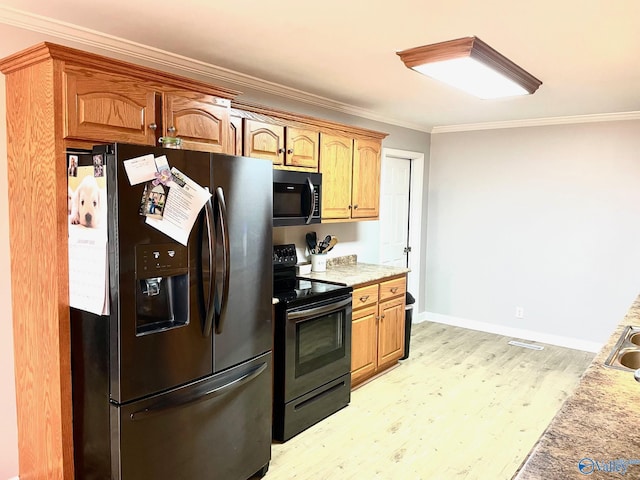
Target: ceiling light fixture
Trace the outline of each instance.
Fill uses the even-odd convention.
[[[542,82],[508,59],[478,38],[474,36],[408,49],[397,53],[407,67],[484,99],[531,94],[536,91]]]

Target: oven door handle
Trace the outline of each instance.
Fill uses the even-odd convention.
[[[350,297],[344,300],[326,305],[321,306],[303,310],[298,310],[286,313],[289,320],[296,320],[304,317],[308,317],[315,316],[328,313],[334,311],[339,310],[351,304],[352,301]]]

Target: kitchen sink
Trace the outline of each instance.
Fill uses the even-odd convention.
[[[635,370],[640,368],[640,350],[636,349],[625,349],[620,351],[618,358],[619,363],[623,366]]]
[[[622,333],[618,341],[612,350],[609,356],[605,362],[605,366],[618,369],[630,371],[636,370],[640,368],[640,327],[634,326],[627,326]]]

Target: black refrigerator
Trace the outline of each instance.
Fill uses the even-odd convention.
[[[106,184],[109,315],[98,315],[72,307],[71,314],[74,458],[76,479],[169,480],[242,480],[267,473],[271,453],[272,371],[272,219],[272,166],[270,161],[243,157],[124,144],[97,146],[87,158],[104,170]],[[200,212],[185,245],[149,225],[140,209],[146,208],[144,184],[131,185],[123,162],[149,154],[166,156],[169,164],[212,193]]]

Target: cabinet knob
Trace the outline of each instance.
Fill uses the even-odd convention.
[[[174,126],[170,126],[169,128],[168,126],[168,132],[173,134],[174,133],[176,132],[176,128]]]
[[[398,290],[398,287],[393,287],[389,290],[391,290],[391,293],[395,294]]]
[[[354,209],[358,209],[358,205],[357,204],[353,206]]]
[[[147,127],[151,130],[155,130],[157,129],[157,125],[156,123],[152,123]]]
[[[359,300],[364,303],[369,297],[369,295],[367,295],[360,297]]]
[[[349,204],[347,208],[350,210],[352,209],[352,206],[350,205]]]
[[[282,154],[284,153],[284,149],[283,148],[279,148],[278,150],[278,154]]]
[[[293,150],[291,149],[287,149],[286,153],[289,155],[293,154]]]
[[[385,317],[384,313],[382,316],[381,314],[381,319],[384,319]]]

